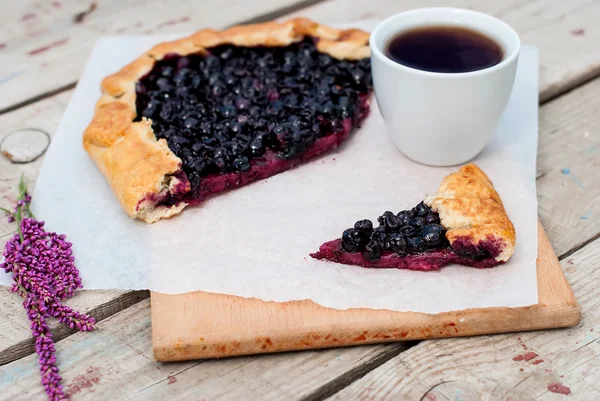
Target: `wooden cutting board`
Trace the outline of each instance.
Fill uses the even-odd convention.
[[[320,306],[309,300],[280,303],[198,291],[179,295],[170,295],[151,292],[152,334],[154,356],[159,361],[173,361],[331,347],[410,340],[477,335],[575,326],[580,321],[580,310],[556,256],[542,227],[538,224],[539,246],[537,264],[538,304],[514,308],[502,307],[471,309],[434,314],[367,309],[336,310]]]

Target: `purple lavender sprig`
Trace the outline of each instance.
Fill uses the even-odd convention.
[[[7,273],[12,273],[14,282],[12,290],[24,298],[23,304],[26,309],[35,343],[36,352],[39,357],[41,381],[50,401],[59,401],[68,399],[61,384],[62,379],[56,363],[55,348],[51,332],[47,324],[47,318],[54,317],[69,327],[81,331],[93,331],[95,323],[94,319],[65,305],[61,301],[72,296],[75,290],[82,287],[78,270],[75,266],[70,242],[66,242],[66,236],[44,231],[44,222],[36,220],[30,209],[31,198],[27,193],[27,187],[21,177],[18,201],[13,211],[4,208],[0,209],[9,215],[9,222],[17,222],[17,233],[7,242],[3,255],[5,259],[0,266]]]

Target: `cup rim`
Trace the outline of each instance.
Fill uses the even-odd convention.
[[[461,78],[468,78],[492,73],[505,67],[510,64],[518,57],[521,47],[521,43],[520,38],[516,31],[507,23],[493,16],[477,11],[467,9],[452,7],[423,7],[409,10],[394,14],[381,21],[372,31],[369,39],[369,43],[371,54],[377,57],[388,65],[394,68],[425,77],[452,79]],[[414,68],[395,62],[385,55],[379,47],[374,43],[381,28],[390,21],[400,16],[427,11],[433,12],[438,11],[455,13],[456,12],[473,15],[477,18],[491,19],[502,25],[516,43],[514,50],[499,63],[490,67],[474,71],[458,73],[447,73],[427,71]],[[422,25],[426,26],[426,22]]]

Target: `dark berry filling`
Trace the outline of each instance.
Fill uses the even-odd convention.
[[[404,210],[397,214],[387,211],[378,218],[379,227],[374,227],[370,220],[358,220],[353,227],[344,231],[341,238],[341,248],[347,252],[359,252],[368,261],[379,260],[384,253],[394,253],[401,256],[405,256],[409,254],[419,254],[434,250],[439,250],[450,246],[445,236],[446,230],[440,223],[439,215],[422,202],[410,210]]]
[[[350,128],[360,122],[368,112],[367,96],[372,88],[369,58],[358,61],[338,60],[317,51],[313,38],[307,38],[300,42],[286,47],[261,47],[249,48],[226,45],[209,49],[208,54],[184,56],[173,55],[155,63],[151,72],[141,79],[136,86],[137,119],[150,118],[157,138],[166,138],[170,149],[182,160],[182,167],[191,185],[191,197],[197,199],[208,193],[215,193],[275,174],[337,145],[347,135]]]
[[[379,224],[376,228],[370,220],[358,220],[353,227],[343,231],[342,238],[324,243],[316,253],[310,255],[317,259],[326,259],[341,263],[372,268],[400,268],[425,271],[438,269],[452,263],[481,268],[492,267],[502,262],[496,260],[502,249],[502,244],[495,238],[489,237],[474,244],[471,238],[463,237],[455,238],[452,247],[446,237],[446,229],[441,225],[439,215],[422,202],[410,210],[404,210],[397,214],[387,211],[377,219]]]

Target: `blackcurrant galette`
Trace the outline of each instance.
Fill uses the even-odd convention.
[[[444,178],[436,194],[430,196],[410,210],[403,210],[396,214],[388,211],[378,218],[379,224],[376,228],[370,220],[360,220],[351,228],[344,231],[341,238],[323,244],[317,253],[311,254],[313,258],[330,260],[335,262],[372,268],[402,268],[416,270],[437,270],[448,264],[458,264],[482,268],[491,267],[506,262],[513,254],[515,243],[515,230],[492,183],[483,171],[473,164],[469,164]]]
[[[233,189],[287,170],[338,146],[367,115],[372,87],[367,33],[359,30],[338,30],[304,19],[296,19],[283,23],[267,23],[234,27],[223,31],[203,30],[187,38],[158,45],[115,74],[103,79],[102,96],[97,103],[94,117],[83,136],[84,147],[107,179],[127,215],[150,223],[179,213],[185,206],[202,202],[210,195]]]

